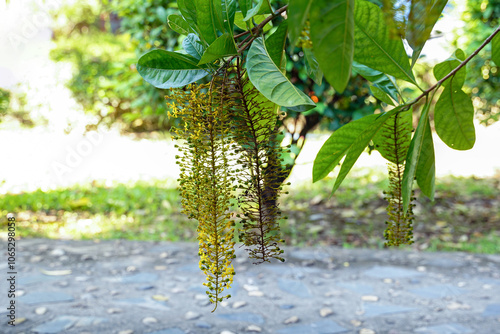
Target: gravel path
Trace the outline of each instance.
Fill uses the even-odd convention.
[[[0,264],[1,333],[105,333],[128,334],[147,333],[164,334],[211,333],[216,334],[249,333],[305,334],[354,333],[437,333],[442,334],[481,333],[500,333],[500,256],[487,256],[458,253],[426,253],[380,250],[321,248],[286,249],[287,262],[253,266],[240,248],[234,265],[237,272],[229,301],[224,303],[213,313],[202,286],[205,277],[198,268],[196,244],[117,241],[64,241],[37,239],[26,239],[17,241],[16,314],[19,323],[14,327],[6,326],[5,319],[7,280],[7,264]]]

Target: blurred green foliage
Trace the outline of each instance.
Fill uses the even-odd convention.
[[[10,97],[11,93],[7,90],[0,88],[0,123],[6,114],[8,110],[10,103]]]
[[[86,111],[97,116],[100,123],[108,124],[121,123],[126,131],[138,132],[143,131],[168,130],[172,122],[167,117],[165,98],[166,92],[155,88],[143,81],[135,69],[135,64],[140,55],[154,48],[176,50],[185,36],[181,36],[169,28],[167,22],[168,15],[178,12],[175,0],[151,0],[140,2],[130,0],[118,1],[105,0],[102,4],[96,1],[69,5],[54,14],[56,24],[54,31],[57,46],[50,55],[57,61],[70,61],[74,68],[73,78],[67,84],[77,100]],[[373,112],[378,106],[375,100],[369,97],[368,85],[357,75],[343,94],[336,94],[329,84],[324,81],[319,85],[308,78],[303,51],[293,46],[288,46],[288,56],[287,69],[293,82],[311,96],[316,96],[319,102],[317,107],[304,115],[294,112],[289,112],[285,123],[298,125],[286,127],[295,139],[304,138],[308,131],[321,124],[322,128],[331,131],[352,120]],[[283,1],[276,1],[275,6],[283,6]],[[297,154],[301,148],[293,143]]]
[[[0,195],[0,215],[5,217],[8,212],[15,213],[19,235],[30,237],[90,239],[110,239],[196,241],[196,222],[188,219],[182,214],[179,194],[172,180],[156,180],[154,181],[107,185],[97,182],[85,185],[77,185],[66,189],[38,190],[27,193]],[[307,182],[295,184],[282,199],[281,208],[290,219],[281,221],[280,225],[287,245],[311,245],[326,244],[347,247],[383,248],[383,236],[380,232],[384,225],[385,204],[382,191],[388,186],[384,171],[364,168],[355,170],[356,177],[347,179],[345,186],[338,191],[335,197],[329,198],[333,180],[314,183]],[[499,202],[500,179],[496,178],[483,179],[459,177],[440,178],[436,186],[436,203],[432,204],[417,191],[420,212],[416,226],[417,242],[412,246],[420,249],[495,253],[499,244],[500,209]],[[8,232],[3,219],[0,223],[0,239]]]
[[[119,123],[125,131],[141,132],[145,131],[166,130],[170,128],[164,97],[165,93],[145,83],[134,68],[137,58],[152,47],[173,47],[178,44],[177,37],[173,37],[173,32],[166,34],[166,24],[157,17],[156,13],[167,7],[170,1],[152,1],[144,2],[120,1],[102,3],[98,2],[79,3],[65,6],[54,15],[56,24],[54,31],[57,47],[50,52],[53,59],[59,61],[68,61],[73,65],[74,73],[67,85],[78,102],[83,106],[85,111],[98,117],[100,124],[110,125]],[[113,11],[124,17],[119,18]]]
[[[496,121],[500,120],[500,101],[499,97],[500,87],[500,64],[495,64],[490,61],[491,55],[491,47],[489,45],[480,52],[480,57],[476,57],[471,60],[467,67],[467,78],[465,83],[465,87],[472,95],[477,114],[483,123],[489,125]],[[481,45],[480,44],[498,27],[500,20],[500,0],[467,0],[466,5],[466,9],[462,15],[462,20],[465,25],[456,36],[453,44],[457,47],[462,48],[468,56]]]
[[[35,127],[35,122],[26,107],[27,103],[27,99],[26,94],[19,92],[15,90],[12,91],[0,88],[0,122],[10,120],[14,120],[18,122],[21,126],[30,127]]]

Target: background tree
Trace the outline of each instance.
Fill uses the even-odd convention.
[[[482,123],[486,125],[490,125],[500,119],[500,101],[498,92],[500,91],[500,64],[490,61],[491,57],[491,48],[485,48],[479,53],[480,57],[473,58],[468,66],[469,69],[465,83],[465,90],[472,95],[475,109]],[[469,54],[479,47],[482,41],[488,37],[498,27],[500,20],[500,0],[478,1],[466,0],[466,9],[462,15],[462,19],[464,26],[457,32],[453,45],[464,50],[466,54]]]

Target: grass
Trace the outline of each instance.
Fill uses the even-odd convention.
[[[1,217],[10,212],[15,214],[17,222],[17,235],[23,238],[34,237],[77,239],[117,239],[187,241],[196,241],[196,221],[188,220],[181,212],[181,202],[174,182],[161,180],[157,181],[107,185],[95,182],[66,189],[59,189],[18,194],[8,194],[0,196]],[[282,210],[290,219],[281,221],[281,230],[287,245],[335,245],[347,248],[352,247],[384,248],[383,232],[386,218],[383,191],[388,185],[384,173],[366,169],[359,169],[347,179],[334,196],[330,196],[334,180],[328,180],[314,184],[306,183],[293,185],[288,189],[290,193],[282,197],[281,204]],[[435,203],[431,202],[417,191],[417,215],[415,223],[415,243],[411,248],[433,251],[462,251],[480,253],[498,253],[500,249],[500,178],[485,179],[449,177],[437,180]],[[0,231],[0,237],[6,237],[6,219],[2,219]]]
[[[77,186],[67,189],[58,189],[47,191],[38,190],[34,192],[14,195],[8,194],[0,197],[0,203],[3,218],[8,212],[15,213],[17,222],[17,234],[22,237],[35,237],[85,239],[99,238],[104,239],[167,240],[173,241],[182,240],[194,240],[196,224],[184,217],[180,211],[180,201],[177,190],[171,181],[154,181],[152,182],[139,182],[132,184],[116,184],[112,186],[107,186],[99,183]]]

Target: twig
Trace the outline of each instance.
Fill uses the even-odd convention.
[[[242,46],[241,45],[247,41],[248,37],[239,45],[238,54],[239,54],[249,47],[254,40],[258,37],[258,34],[263,28],[266,24],[276,17],[280,15],[287,9],[288,5],[285,5],[277,10],[277,11],[265,19],[255,27],[249,30],[244,33],[234,36],[236,39],[236,36],[240,37],[249,33],[251,34],[251,38],[250,39],[247,43]]]
[[[233,36],[235,39],[246,35],[250,33],[250,30],[246,30],[248,31],[245,31],[239,34]]]
[[[479,48],[474,51],[474,52],[447,75],[440,80],[435,84],[425,91],[419,96],[407,105],[413,105],[425,96],[426,96],[433,90],[440,86],[445,81],[449,78],[453,76],[463,67],[474,57],[494,38],[494,36],[500,32],[500,25],[481,45]]]

